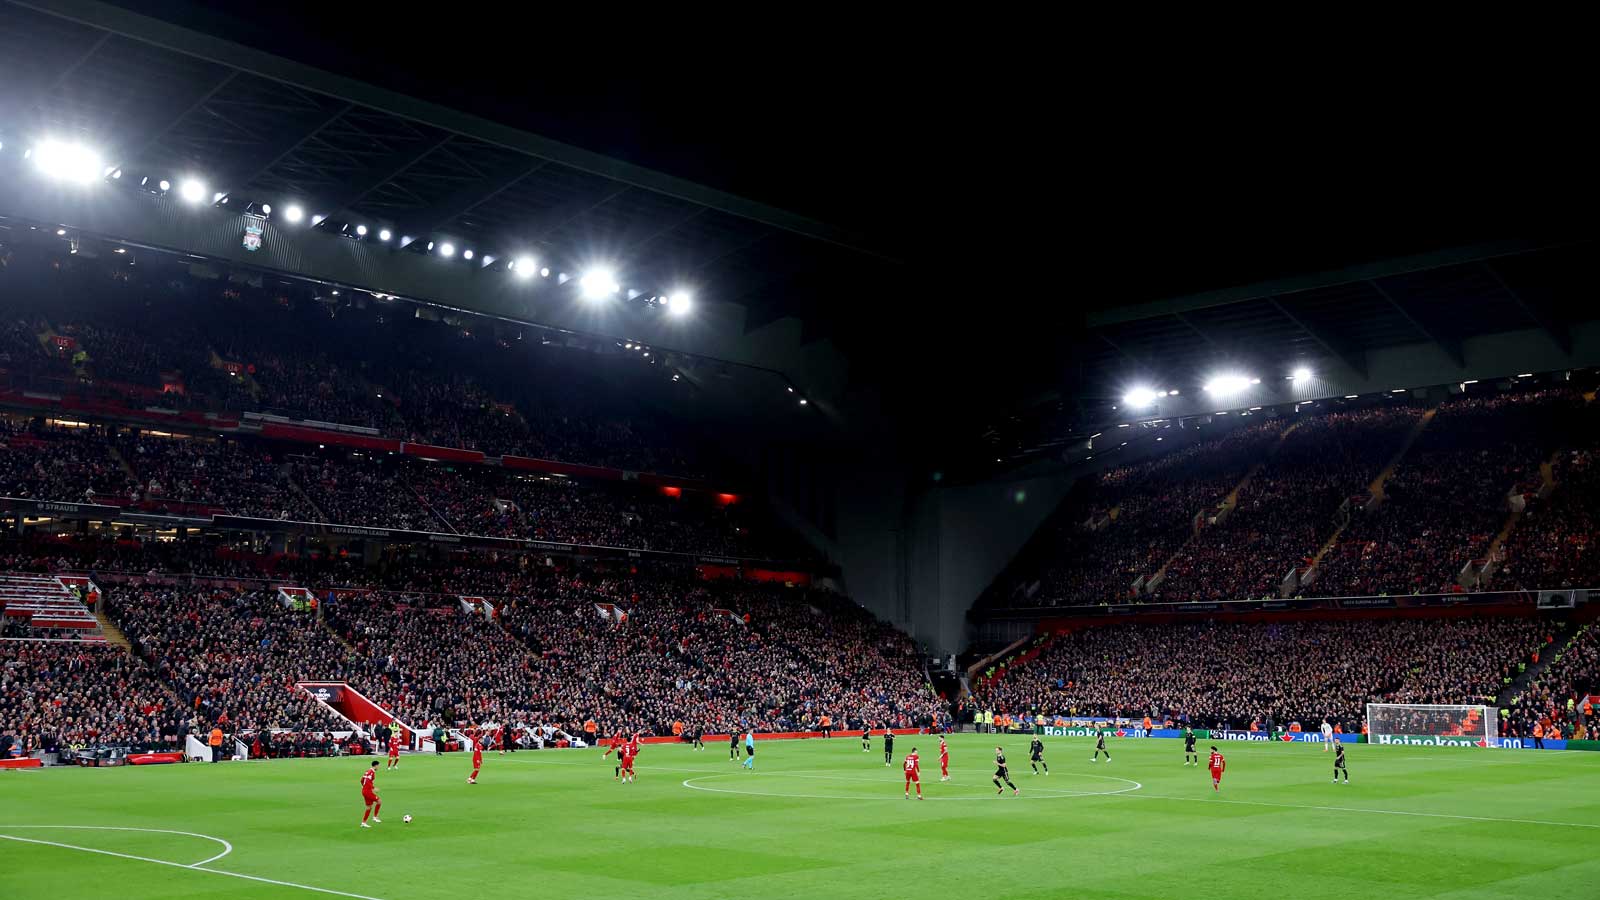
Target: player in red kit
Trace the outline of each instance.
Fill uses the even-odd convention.
[[[472,772],[467,781],[470,784],[476,784],[479,773],[481,769],[483,757],[482,740],[475,740],[473,744],[472,767]]]
[[[622,750],[626,743],[625,739],[620,734],[612,736],[607,745],[607,749],[603,752],[602,757],[609,756],[612,752],[617,752],[617,759],[614,768],[614,781],[619,780],[622,768]]]
[[[949,764],[948,747],[944,736],[940,735],[939,758],[941,773],[941,781],[946,783],[949,779],[948,764]]]
[[[369,828],[368,817],[374,823],[382,823],[378,815],[381,808],[381,801],[375,787],[375,778],[379,762],[374,758],[361,778],[361,785],[362,795],[365,807],[361,824],[362,828]]]
[[[392,770],[398,767],[400,752],[400,741],[398,737],[391,737],[389,741],[388,752],[388,763],[387,768]]]
[[[1208,766],[1213,779],[1214,791],[1220,791],[1220,781],[1225,770],[1226,764],[1225,759],[1216,746],[1211,745]]]
[[[903,764],[905,779],[905,797],[909,800],[911,786],[915,783],[917,796],[919,800],[923,798],[920,785],[920,762],[917,750],[914,746],[911,751],[905,758]]]
[[[634,762],[637,752],[637,744],[631,741],[622,746],[620,753],[620,763],[621,777],[624,784],[635,781]]]

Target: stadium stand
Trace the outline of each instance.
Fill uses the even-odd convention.
[[[479,329],[400,314],[381,305],[366,309],[234,284],[184,278],[163,281],[98,264],[43,266],[31,258],[0,267],[0,316],[7,326],[1,387],[52,391],[125,402],[135,411],[151,403],[234,415],[250,412],[375,430],[389,437],[498,455],[505,454],[696,477],[712,474],[701,451],[682,429],[630,397],[650,395],[640,378],[660,389],[665,380],[630,368],[597,366],[593,355],[544,346],[513,327]]]
[[[1532,618],[1450,618],[1253,623],[1135,624],[1089,628],[1058,637],[1042,654],[975,689],[978,702],[1000,711],[1164,719],[1241,729],[1269,719],[1282,726],[1297,721],[1310,730],[1326,716],[1347,731],[1359,730],[1366,702],[1421,703],[1492,702],[1507,674],[1548,635],[1549,627]]]
[[[0,640],[0,733],[6,733],[26,754],[37,751],[52,752],[74,745],[115,745],[154,749],[180,747],[185,728],[180,708],[163,688],[156,674],[144,663],[120,648],[101,643]]]

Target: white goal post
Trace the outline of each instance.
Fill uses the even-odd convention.
[[[1366,705],[1367,741],[1373,744],[1388,744],[1450,746],[1498,746],[1498,711],[1482,704],[1443,705],[1370,703]]]

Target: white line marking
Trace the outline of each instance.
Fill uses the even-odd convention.
[[[711,787],[692,783],[713,778],[740,777],[737,773],[721,773],[686,779],[680,784],[688,789],[709,792],[765,797],[832,800],[892,800],[892,790],[885,796],[866,797],[756,791]],[[1132,786],[1115,791],[1062,791],[1051,789],[1032,788],[1022,799],[1027,799],[1043,795],[1045,799],[1087,796],[1106,796],[1140,790],[1143,786],[1139,782],[1117,777],[1079,774],[1078,777],[1121,782]],[[847,777],[790,773],[765,773],[762,777],[785,777],[848,781],[870,781],[865,779]],[[989,796],[944,797],[927,796],[926,800],[942,802],[969,801],[987,801]],[[870,782],[903,787],[903,783],[887,779],[871,779]]]
[[[68,844],[0,834],[0,839],[24,843],[49,846],[157,864],[190,871],[202,872],[322,893],[365,900],[383,900],[380,898],[245,874],[199,867],[200,863],[188,864]]]
[[[190,864],[189,867],[198,867],[218,860],[230,854],[234,848],[227,840],[208,835],[176,830],[133,827],[66,825],[0,825],[0,829],[45,829],[111,831],[138,832],[187,836],[208,840],[223,845],[223,852],[202,861]]]
[[[1600,829],[1600,823],[1579,823],[1432,813],[1383,809],[1291,804],[1198,797],[1180,797],[1144,794],[1132,794],[1132,798],[1159,800],[1247,805],[1276,808],[1377,814],[1413,817],[1422,817],[1510,824],[1519,824]]]

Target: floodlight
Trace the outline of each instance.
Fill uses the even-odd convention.
[[[580,280],[580,288],[585,298],[592,299],[597,299],[617,293],[620,289],[610,269],[600,268],[588,271]]]
[[[1215,376],[1204,385],[1205,391],[1216,396],[1226,396],[1243,392],[1252,384],[1251,378],[1241,374],[1231,373]]]
[[[443,242],[438,245],[438,251],[440,255],[447,258],[452,257],[455,253],[455,246],[449,242]]]
[[[298,204],[290,204],[285,210],[284,215],[286,220],[290,223],[298,223],[302,221],[304,217],[303,209]]]
[[[1125,404],[1137,409],[1147,407],[1154,403],[1160,394],[1147,387],[1135,387],[1124,394],[1123,400]]]
[[[270,204],[263,203],[260,208],[261,212],[265,215],[270,215],[272,211],[272,208]]]
[[[518,278],[524,280],[532,278],[537,272],[536,260],[531,257],[524,256],[515,259],[508,264],[508,268],[512,270]]]
[[[203,201],[206,195],[206,185],[197,179],[190,178],[182,181],[179,188],[180,197],[186,202],[193,204],[197,204]]]
[[[162,178],[158,183],[159,188],[163,193],[171,190],[171,181]]]
[[[97,152],[81,144],[46,139],[33,148],[29,155],[35,167],[41,174],[54,179],[85,185],[101,177],[105,167]]]
[[[473,250],[469,248],[463,252],[463,258],[470,261],[474,258],[475,254]]]
[[[378,236],[381,242],[382,241],[386,242],[392,239],[392,233],[389,229],[385,228],[379,230]]]
[[[369,228],[363,224],[356,225],[356,234],[361,237],[364,237],[368,234]]]
[[[1293,372],[1292,379],[1298,381],[1304,381],[1309,380],[1312,376],[1312,369],[1302,366],[1296,368]]]
[[[672,314],[681,316],[687,314],[690,310],[692,306],[692,298],[688,293],[680,291],[672,294],[667,298],[667,307]]]

